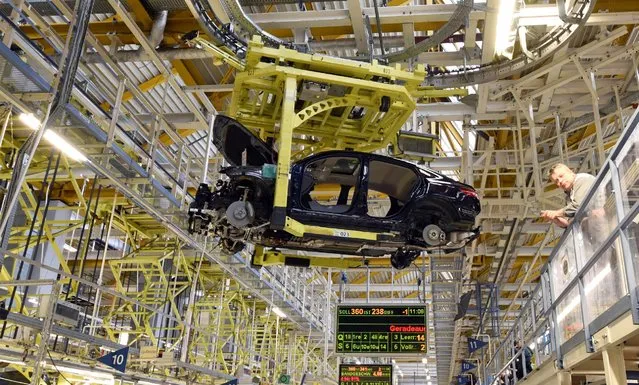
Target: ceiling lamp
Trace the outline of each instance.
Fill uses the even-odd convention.
[[[46,140],[72,160],[79,162],[83,162],[87,161],[86,156],[79,151],[63,138],[53,131],[49,129],[46,129],[43,135]],[[21,113],[19,116],[19,120],[31,129],[37,131],[40,127],[41,123],[39,119],[29,112],[29,114]]]

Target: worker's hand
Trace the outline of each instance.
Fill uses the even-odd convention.
[[[541,217],[546,220],[551,221],[552,221],[561,216],[562,213],[561,210],[544,210],[542,211],[541,212]]]
[[[604,208],[598,208],[590,211],[589,216],[590,217],[595,217],[599,218],[601,217],[605,217],[606,213]]]

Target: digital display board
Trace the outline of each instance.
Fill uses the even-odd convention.
[[[392,385],[392,365],[355,365],[343,364],[339,366],[339,385]]]
[[[402,305],[341,305],[337,305],[336,338],[336,354],[362,355],[381,354],[415,354],[419,355],[427,353],[427,309],[425,305],[416,306]]]

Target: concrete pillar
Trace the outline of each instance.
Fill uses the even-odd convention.
[[[571,377],[571,373],[568,371],[559,371],[556,373],[557,379],[557,385],[571,385],[572,383]]]
[[[605,349],[602,353],[605,375],[605,381],[607,385],[625,385],[628,383],[626,373],[625,362],[623,354],[623,344],[618,346],[612,346]]]

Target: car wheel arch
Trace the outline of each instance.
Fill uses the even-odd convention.
[[[425,226],[432,223],[437,224],[441,224],[441,223],[448,224],[453,222],[459,218],[453,206],[445,201],[437,200],[433,200],[423,204],[416,208],[416,218],[415,225],[422,227],[416,230],[421,230]],[[440,223],[436,223],[434,221],[420,220],[420,218],[427,217],[429,216],[438,218]]]

